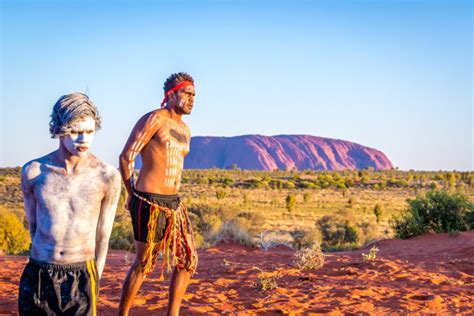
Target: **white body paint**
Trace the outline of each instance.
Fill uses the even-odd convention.
[[[71,125],[71,132],[68,134],[60,138],[64,146],[72,155],[81,156],[85,156],[88,152],[92,144],[94,138],[95,132],[95,121],[92,117],[87,117],[87,118],[75,121]]]
[[[157,110],[157,111],[146,114],[137,124],[132,132],[128,141],[121,155],[121,164],[124,179],[129,179],[133,173],[134,167],[134,161],[137,155],[141,153],[143,166],[136,184],[138,190],[144,192],[164,194],[176,194],[180,188],[181,178],[184,162],[184,158],[189,152],[190,139],[191,137],[189,129],[184,122],[178,122],[166,116],[167,110]]]
[[[33,160],[24,165],[22,169],[22,188],[24,195],[25,209],[29,224],[30,233],[32,241],[31,258],[45,262],[62,264],[86,261],[95,258],[98,271],[100,277],[104,267],[108,244],[120,191],[120,175],[116,169],[100,161],[88,151],[93,139],[95,128],[89,119],[76,122],[72,134],[60,137],[60,148],[46,156]]]

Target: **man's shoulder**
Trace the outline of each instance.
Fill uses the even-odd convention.
[[[167,114],[165,109],[157,109],[144,114],[140,119],[140,121],[144,121],[157,120],[162,119],[167,117]]]
[[[22,176],[26,179],[31,179],[35,178],[39,175],[41,174],[41,170],[43,166],[51,164],[52,159],[54,154],[54,152],[51,153],[46,155],[32,160],[26,163],[22,166],[21,172]]]
[[[99,171],[105,181],[117,181],[117,178],[120,182],[121,176],[117,168],[115,168],[111,165],[102,161],[96,157],[94,157],[95,161],[95,167],[97,171]]]

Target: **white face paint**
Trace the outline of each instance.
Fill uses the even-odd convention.
[[[71,154],[75,156],[82,156],[86,155],[90,148],[92,144],[95,133],[95,120],[90,117],[89,117],[75,121],[71,124],[71,132],[68,134],[60,137],[60,141],[63,145],[66,150]]]

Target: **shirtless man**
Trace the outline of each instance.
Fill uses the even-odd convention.
[[[189,128],[182,120],[182,115],[190,114],[193,106],[195,93],[194,82],[191,76],[186,73],[171,74],[164,84],[165,97],[162,103],[162,109],[158,109],[144,115],[136,124],[120,156],[120,169],[128,194],[127,207],[131,214],[134,232],[136,256],[124,282],[119,310],[120,315],[127,315],[134,299],[146,275],[153,270],[157,256],[161,253],[164,257],[161,269],[161,279],[166,266],[171,271],[170,256],[174,267],[170,282],[168,315],[178,315],[181,302],[191,276],[197,265],[197,255],[194,243],[191,224],[188,217],[186,207],[177,195],[180,186],[184,157],[189,152],[190,138]],[[133,184],[134,159],[140,152],[143,164],[136,185]]]
[[[104,267],[108,245],[120,192],[120,173],[112,167],[102,162],[89,152],[95,132],[100,126],[100,118],[96,107],[85,94],[73,93],[61,97],[54,106],[51,117],[50,130],[52,138],[59,138],[59,149],[43,157],[31,161],[23,166],[21,183],[24,196],[24,203],[32,242],[30,259],[24,270],[20,281],[19,298],[19,315],[96,315],[96,305],[100,278]]]

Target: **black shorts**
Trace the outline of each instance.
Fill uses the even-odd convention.
[[[140,199],[133,194],[129,206],[133,227],[134,235],[134,239],[142,242],[149,243],[149,227],[151,211],[152,206],[148,203]],[[178,195],[165,195],[149,193],[145,193],[135,190],[134,193],[162,207],[168,208],[172,210],[176,210],[180,203],[180,199]],[[159,242],[162,238],[168,222],[167,216],[163,212],[159,212],[156,225],[156,229],[154,235],[153,242]]]
[[[163,260],[160,278],[163,279],[163,273],[166,266],[170,272],[172,266],[176,266],[179,270],[184,269],[194,273],[196,269],[198,259],[193,234],[192,226],[187,212],[187,208],[177,195],[164,195],[141,192],[134,190],[129,207],[132,220],[135,240],[146,243],[145,257],[142,262],[145,275],[152,272],[159,254],[163,255]]]
[[[53,264],[34,260],[30,258],[24,270],[20,280],[18,305],[19,315],[96,315],[96,309],[98,290],[98,276],[94,260],[84,262],[69,264]]]

